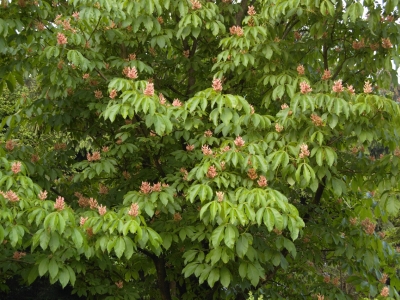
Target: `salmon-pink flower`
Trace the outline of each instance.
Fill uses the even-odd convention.
[[[340,79],[336,81],[334,81],[334,85],[332,87],[333,92],[339,93],[343,92],[344,88],[342,84],[342,80]]]
[[[145,94],[143,95],[149,96],[153,96],[154,94],[154,83],[147,82],[146,87],[143,93]]]
[[[283,131],[284,127],[278,123],[276,123],[275,126],[275,130],[279,133]]]
[[[99,206],[98,207],[98,212],[101,216],[105,215],[107,211],[106,206],[101,205]]]
[[[109,95],[110,98],[113,99],[117,96],[117,90],[113,89],[112,90]]]
[[[202,151],[204,155],[212,155],[213,153],[213,152],[209,147],[208,145],[203,145],[202,147]]]
[[[281,109],[283,110],[289,108],[289,106],[285,103],[281,105]]]
[[[173,100],[175,101],[172,102],[172,106],[177,107],[181,107],[182,106],[182,102],[178,99],[177,98]]]
[[[64,209],[65,207],[65,205],[64,198],[60,196],[56,199],[56,203],[54,204],[54,208],[60,211]]]
[[[89,162],[93,161],[97,161],[101,159],[100,152],[96,151],[91,155],[90,153],[87,153],[87,159]]]
[[[220,191],[217,191],[216,194],[218,201],[218,202],[222,202],[224,198],[224,192]]]
[[[144,194],[148,194],[151,193],[152,189],[152,188],[149,182],[142,182],[140,189],[140,192]]]
[[[347,91],[351,94],[355,94],[355,90],[353,86],[351,85],[347,85]]]
[[[308,149],[308,145],[307,145],[303,143],[300,147],[300,152],[299,157],[302,158],[308,157],[310,154],[309,150]]]
[[[123,287],[123,281],[117,281],[119,282],[115,282],[115,285],[120,289],[124,288]]]
[[[244,146],[245,142],[241,136],[238,136],[234,141],[235,145],[240,148],[240,147]]]
[[[204,136],[207,137],[212,137],[213,133],[211,130],[208,130],[204,132]]]
[[[98,203],[96,199],[90,198],[88,204],[89,202],[90,209],[97,209],[98,207]]]
[[[153,192],[161,192],[162,190],[162,186],[160,182],[157,182],[159,183],[153,184],[152,191]]]
[[[315,126],[322,126],[324,125],[323,122],[322,118],[319,116],[315,114],[312,114],[310,117],[312,121]]]
[[[80,217],[80,226],[83,226],[88,219],[88,217]]]
[[[212,84],[213,90],[217,92],[221,92],[223,88],[222,85],[222,81],[219,79],[217,78],[213,80]]]
[[[39,195],[38,196],[39,199],[41,200],[45,200],[47,197],[47,193],[48,195],[47,191],[43,190],[45,191],[40,191]]]
[[[201,4],[198,0],[191,0],[192,8],[194,10],[196,10],[201,9],[202,5]]]
[[[363,88],[364,93],[372,93],[373,89],[372,91],[372,84],[368,81],[366,81],[364,85],[364,90]]]
[[[83,79],[87,79],[91,76],[90,75],[89,73],[85,73],[82,77]]]
[[[73,17],[77,20],[79,20],[79,12],[75,12],[72,14],[72,18]]]
[[[13,259],[18,260],[19,260],[23,257],[27,255],[26,254],[25,252],[20,252],[16,251],[15,253],[14,251],[13,258]]]
[[[254,6],[248,6],[248,13],[247,11],[248,15],[252,16],[256,15],[256,12]]]
[[[253,168],[252,168],[248,170],[247,174],[250,179],[254,180],[258,178],[258,175],[255,169]]]
[[[230,150],[230,146],[228,144],[226,147],[225,145],[222,149],[221,147],[221,152],[223,153],[229,151]]]
[[[19,173],[21,170],[21,164],[22,166],[21,162],[17,161],[17,162],[12,163],[11,167],[11,171],[15,174]]]
[[[166,100],[162,93],[160,93],[159,96],[159,100],[161,105],[165,105],[166,104]]]
[[[6,150],[11,151],[13,150],[15,145],[14,142],[15,141],[9,140],[7,141],[5,146]]]
[[[393,46],[389,38],[382,38],[382,47],[386,49],[389,49],[393,47]]]
[[[217,176],[218,174],[216,170],[215,166],[210,166],[208,169],[206,176],[209,178],[211,178],[211,179]]]
[[[243,29],[239,26],[232,26],[230,29],[230,34],[232,35],[243,36],[244,34]]]
[[[139,213],[139,205],[136,203],[132,203],[129,211],[128,214],[133,217],[137,217]]]
[[[326,71],[325,69],[321,79],[323,80],[327,80],[331,78],[332,75],[331,74],[330,70],[326,69]]]
[[[300,83],[300,91],[302,94],[306,94],[313,91],[312,90],[312,89],[309,84],[305,81],[304,81]]]
[[[138,75],[136,67],[125,67],[123,70],[123,74],[127,77],[131,79],[137,79],[138,77]]]
[[[304,66],[300,64],[300,65],[297,66],[297,69],[298,75],[303,75],[305,74],[305,70]]]
[[[4,192],[0,191],[0,194],[6,199],[7,199],[11,202],[15,202],[19,201],[18,195],[14,192],[12,190],[8,190],[10,191]]]
[[[103,97],[102,91],[98,90],[97,90],[93,93],[95,93],[95,98],[98,99],[104,98]]]
[[[62,33],[58,33],[57,36],[57,42],[59,45],[63,45],[67,44],[68,41],[67,40],[66,36]]]
[[[385,287],[383,287],[380,293],[380,295],[384,297],[388,297],[389,295],[389,289],[386,285]]]
[[[260,187],[266,187],[268,184],[268,182],[265,176],[261,175],[259,178],[259,180],[257,182]]]
[[[193,151],[195,147],[194,145],[186,145],[186,150],[189,151]]]

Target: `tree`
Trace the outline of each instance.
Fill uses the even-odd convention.
[[[399,106],[384,93],[399,80],[391,62],[399,63],[398,1],[391,0],[384,3],[344,1],[173,1],[163,0],[119,1],[20,1],[4,1],[0,20],[1,86],[11,89],[35,77],[40,93],[18,102],[16,113],[4,118],[2,125],[9,125],[1,149],[0,183],[2,259],[2,274],[19,275],[28,285],[44,275],[53,284],[72,285],[76,294],[90,298],[121,299],[245,299],[251,289],[271,299],[353,299],[360,296],[397,297],[400,283],[396,268],[399,261],[398,249],[386,242],[378,229],[399,212],[398,185],[399,161]],[[41,140],[35,147],[13,139],[19,126],[35,124],[38,136],[51,133],[51,138]],[[377,144],[386,151],[377,157],[370,155],[370,147]]]

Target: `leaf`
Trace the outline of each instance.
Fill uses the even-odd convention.
[[[222,285],[226,288],[229,286],[231,279],[231,274],[228,268],[224,267],[220,269],[220,280]]]
[[[38,266],[38,272],[39,276],[43,276],[48,271],[49,259],[47,258],[45,258],[41,260]]]
[[[228,247],[232,249],[234,247],[235,243],[236,235],[235,230],[233,226],[233,225],[230,224],[226,227],[224,237],[224,242],[226,245]]]
[[[213,287],[216,281],[217,282],[219,280],[220,276],[219,269],[215,268],[213,269],[212,269],[208,276],[208,277],[207,281],[210,287]]]
[[[52,279],[55,279],[59,271],[59,268],[57,262],[55,258],[52,258],[49,263],[48,267],[48,271]]]
[[[245,254],[246,254],[249,247],[249,243],[247,238],[243,235],[241,235],[237,241],[236,246],[236,251],[237,255],[241,258],[243,258]]]
[[[58,278],[60,283],[63,288],[67,285],[70,279],[70,275],[68,269],[64,268],[62,268],[59,273]]]
[[[116,254],[116,255],[120,259],[123,254],[125,250],[125,242],[124,238],[120,236],[121,237],[118,237],[114,246],[114,250]]]
[[[223,225],[221,225],[215,229],[212,233],[211,237],[211,241],[214,248],[215,247],[219,246],[220,243],[224,237],[224,230],[225,226]]]

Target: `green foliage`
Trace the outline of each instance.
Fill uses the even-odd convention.
[[[373,229],[399,213],[399,106],[383,92],[398,81],[392,62],[398,65],[400,27],[396,22],[398,1],[387,1],[382,5],[367,1],[362,4],[354,1],[253,1],[255,13],[251,12],[248,1],[169,1],[165,0],[121,1],[112,0],[90,1],[73,0],[49,2],[4,1],[0,21],[0,90],[4,90],[0,108],[4,133],[0,150],[0,240],[3,244],[0,266],[5,279],[18,274],[29,285],[42,276],[48,278],[50,283],[73,287],[73,293],[90,299],[244,299],[252,289],[265,299],[307,299],[318,296],[333,299],[349,299],[378,296],[385,286],[381,279],[384,273],[390,277],[389,296],[397,299],[400,282],[396,269],[400,254]],[[19,100],[13,100],[19,84],[34,77],[38,86]],[[375,157],[370,149],[377,143],[387,150],[382,157]],[[34,134],[32,139],[19,139],[22,127]],[[43,190],[49,191],[48,200],[43,200]]]

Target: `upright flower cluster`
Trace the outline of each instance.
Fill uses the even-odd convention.
[[[139,205],[136,203],[132,203],[129,211],[128,212],[129,215],[133,217],[137,217],[139,214]]]
[[[300,147],[300,152],[299,157],[302,158],[308,157],[310,154],[310,153],[308,149],[308,145],[303,143]]]
[[[17,162],[12,163],[11,168],[12,172],[15,174],[19,173],[21,169],[21,164],[22,166],[21,162],[17,161]]]
[[[383,287],[380,293],[381,296],[384,297],[388,297],[389,295],[389,287],[385,286],[386,287]]]
[[[201,4],[198,0],[191,0],[192,8],[194,10],[196,10],[201,9],[202,5]]]
[[[258,180],[257,182],[260,187],[266,187],[268,184],[268,182],[265,176],[261,175]]]
[[[256,12],[254,6],[248,6],[248,13],[247,11],[248,15],[252,16],[256,15]]]
[[[189,152],[194,150],[195,146],[193,145],[186,145],[186,150],[189,151]]]
[[[172,106],[177,107],[181,107],[182,106],[182,102],[177,98],[176,97],[172,103]]]
[[[303,65],[301,64],[300,63],[297,67],[298,76],[299,75],[304,75],[305,73],[305,69]]]
[[[310,117],[312,121],[315,126],[323,126],[323,121],[321,117],[315,114],[312,114]]]
[[[242,36],[244,35],[243,29],[239,26],[232,26],[230,29],[230,33],[231,35]]]
[[[244,146],[245,142],[241,136],[238,136],[234,141],[235,145],[239,148],[243,146]]]
[[[309,84],[305,81],[304,81],[300,83],[300,91],[302,94],[306,94],[312,92],[312,89]]]
[[[368,93],[366,94],[372,93],[373,89],[372,91],[372,84],[368,81],[366,81],[364,85],[363,91],[365,92],[363,93]]]
[[[38,193],[38,198],[41,200],[46,200],[48,192],[47,194],[47,191],[43,190],[44,191],[40,191],[39,195]]]
[[[224,198],[224,192],[220,191],[217,191],[216,194],[218,201],[218,202],[222,202]]]
[[[327,70],[324,70],[324,72],[321,78],[323,80],[327,80],[331,78],[331,73],[329,69],[325,69]]]
[[[96,151],[91,155],[89,152],[87,155],[87,159],[89,162],[96,161],[100,160],[101,159],[100,152]]]
[[[64,209],[65,207],[65,205],[64,198],[60,196],[56,199],[55,205],[54,203],[54,208],[60,211]]]
[[[11,190],[10,190],[6,192],[4,192],[0,191],[0,195],[1,195],[6,199],[7,199],[11,202],[15,202],[19,201],[19,199],[16,193]]]
[[[125,67],[122,72],[125,76],[131,79],[137,79],[138,77],[137,69],[134,67]]]
[[[352,94],[355,94],[355,90],[353,86],[351,85],[347,85],[347,90],[350,94],[354,95]]]
[[[162,93],[160,93],[159,96],[159,100],[161,105],[165,105],[166,104],[166,100]]]
[[[99,99],[103,98],[103,95],[101,90],[95,90],[94,92],[96,100],[97,99]]]
[[[13,150],[15,145],[14,141],[10,140],[7,141],[5,146],[6,150],[11,151]]]
[[[106,214],[107,210],[106,206],[101,205],[99,206],[98,207],[98,213],[102,216]]]
[[[333,92],[339,93],[343,92],[344,88],[342,84],[342,80],[340,79],[336,81],[334,81],[334,85],[332,87]]]
[[[361,222],[361,224],[366,234],[371,235],[375,232],[375,230],[376,224],[372,223],[368,217]]]
[[[258,178],[258,175],[255,169],[254,168],[250,168],[247,173],[248,177],[252,180],[254,180]]]
[[[209,147],[208,145],[203,145],[202,147],[202,151],[204,155],[212,155],[213,153],[213,152]]]
[[[82,226],[83,226],[88,219],[88,217],[80,217],[80,223],[79,221],[81,227]]]
[[[211,130],[208,130],[204,132],[204,136],[207,137],[212,137],[213,133]]]
[[[112,89],[109,95],[110,98],[113,99],[117,96],[117,91],[118,90]]]
[[[152,187],[149,182],[142,182],[140,189],[140,192],[144,194],[150,194],[152,192],[160,192],[162,191],[162,187],[163,185],[159,182],[155,184],[154,183]]]
[[[393,46],[389,38],[382,38],[382,47],[386,49],[389,49],[393,47]]]
[[[148,82],[147,81],[146,87],[143,93],[145,94],[143,95],[149,96],[153,96],[154,94],[154,83]]]
[[[206,175],[207,177],[212,179],[213,178],[217,176],[218,174],[214,165],[209,167]]]
[[[212,84],[213,90],[217,92],[221,92],[223,88],[222,85],[222,81],[220,79],[216,78],[217,79],[214,79]]]
[[[60,45],[64,45],[68,43],[67,38],[63,33],[58,33],[57,36],[57,44]]]
[[[275,127],[276,132],[280,133],[281,132],[284,130],[284,127],[278,123],[277,124],[276,122]]]

